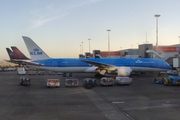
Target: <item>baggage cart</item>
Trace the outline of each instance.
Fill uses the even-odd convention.
[[[131,84],[132,80],[132,78],[126,77],[116,77],[116,84],[121,85],[127,85]]]
[[[20,77],[20,85],[23,85],[30,86],[30,78],[22,77]]]
[[[79,80],[77,79],[66,79],[65,82],[65,86],[68,87],[75,87],[79,86]]]
[[[35,75],[36,73],[36,71],[29,71],[28,74],[31,75]]]
[[[48,88],[53,87],[60,87],[60,80],[58,79],[47,79],[47,87],[50,87]]]
[[[83,86],[86,88],[91,88],[96,86],[97,85],[96,80],[96,79],[89,78],[85,78],[83,82]]]
[[[45,75],[45,71],[40,71],[39,70],[38,75]]]
[[[114,85],[114,79],[113,78],[103,77],[102,77],[100,81],[100,85],[103,86],[110,86]]]
[[[55,75],[55,72],[53,71],[49,71],[48,75]]]

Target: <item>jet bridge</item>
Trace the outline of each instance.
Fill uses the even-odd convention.
[[[176,57],[178,58],[173,58],[173,67],[177,69],[176,70],[178,71],[178,76],[180,76],[180,56]]]
[[[158,53],[153,50],[146,50],[146,53],[152,53],[158,57],[160,59],[162,59],[164,57],[162,56]]]

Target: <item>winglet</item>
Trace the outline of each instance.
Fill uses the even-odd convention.
[[[50,57],[35,43],[31,38],[24,36],[22,36],[23,39],[25,43],[30,55],[32,60],[35,60],[46,59]]]

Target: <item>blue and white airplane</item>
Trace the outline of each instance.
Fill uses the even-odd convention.
[[[107,73],[111,74],[115,74],[118,76],[124,76],[122,77],[129,76],[133,72],[145,72],[150,71],[148,72],[154,71],[158,72],[162,71],[166,71],[171,69],[171,66],[163,60],[158,59],[146,58],[79,58],[51,58],[34,42],[31,38],[23,36],[24,41],[30,54],[32,60],[28,62],[25,63],[29,64],[29,66],[41,69],[55,71],[66,73],[74,73],[93,72],[103,75]]]

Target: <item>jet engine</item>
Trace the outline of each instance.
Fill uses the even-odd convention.
[[[133,70],[129,67],[117,67],[117,76],[125,77],[130,76],[130,75],[132,71]]]

